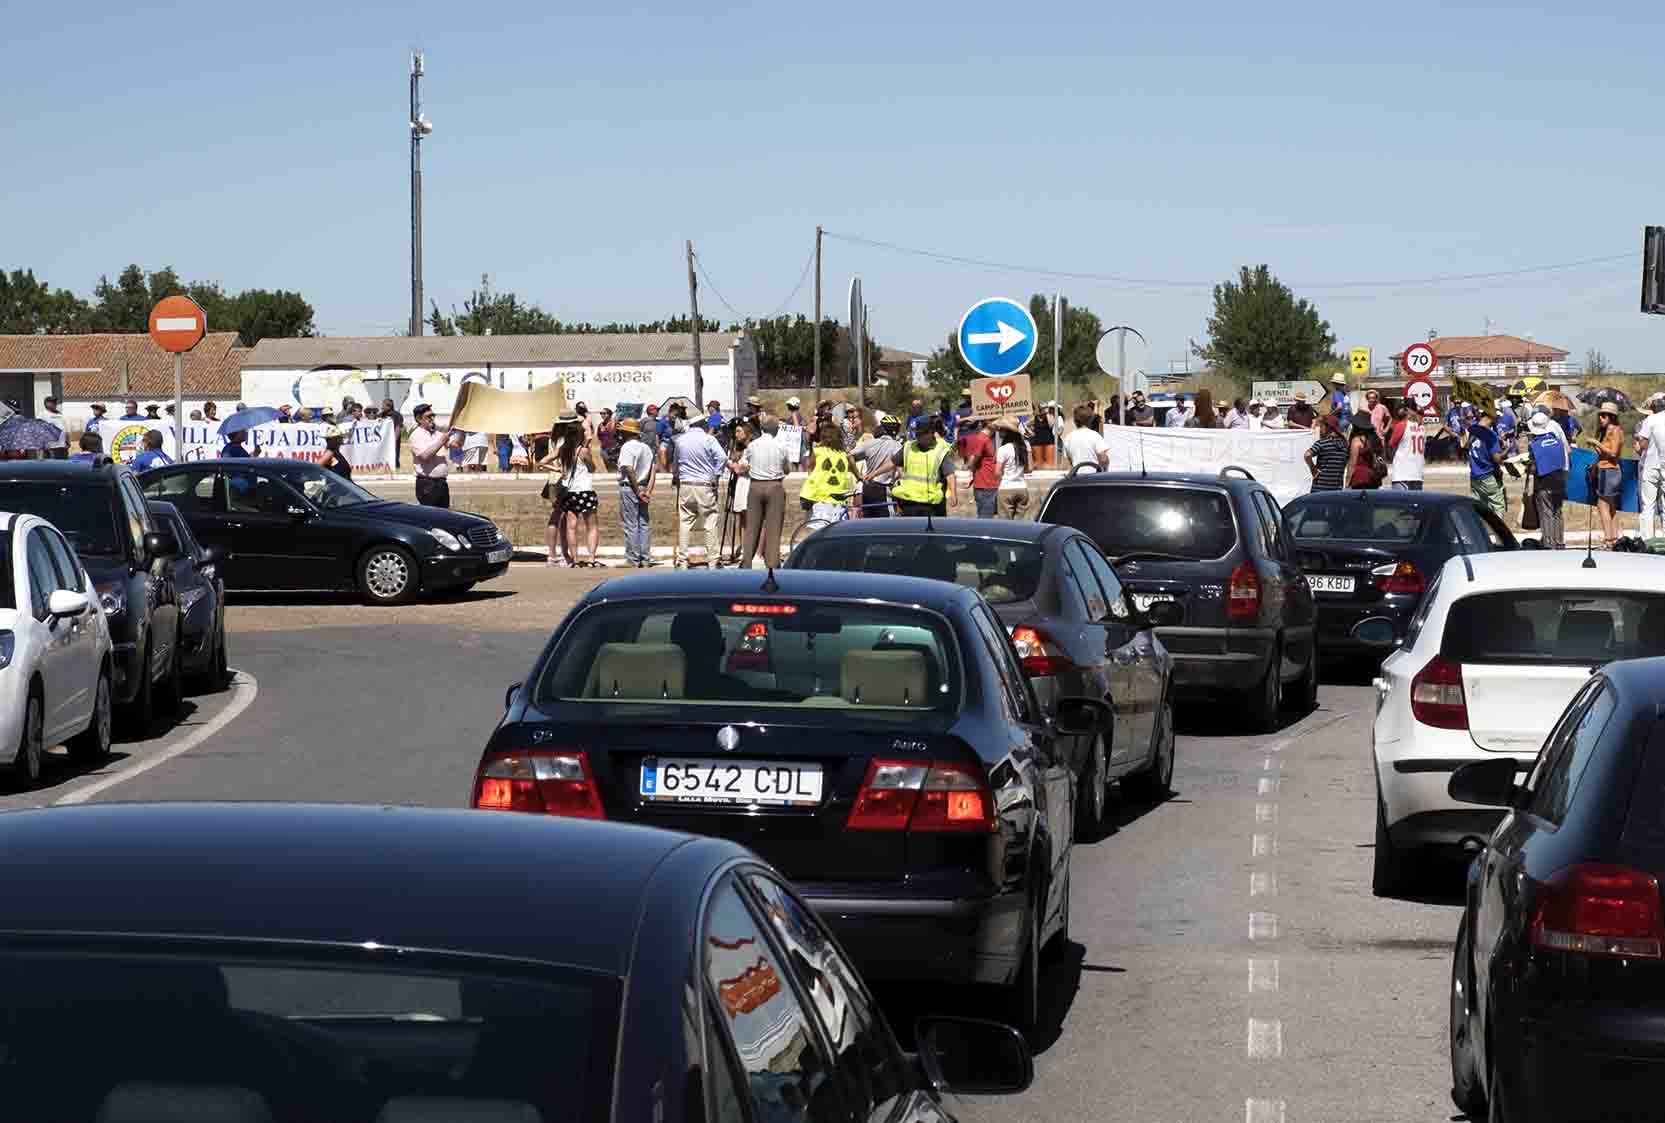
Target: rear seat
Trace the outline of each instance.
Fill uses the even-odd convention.
[[[929,678],[925,656],[913,650],[854,650],[846,652],[841,663],[841,696],[852,705],[885,706],[930,706]]]

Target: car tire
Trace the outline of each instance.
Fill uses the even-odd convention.
[[[375,605],[401,605],[413,600],[419,590],[420,580],[415,559],[409,551],[398,545],[384,544],[373,547],[362,556],[357,567],[357,580],[360,591],[368,603]]]
[[[1065,887],[1063,897],[1062,919],[1059,928],[1043,946],[1043,955],[1047,961],[1054,961],[1060,957],[1068,947],[1069,941],[1071,905],[1071,891],[1073,875],[1073,862],[1071,862],[1065,876]]]
[[[176,639],[168,673],[162,685],[153,710],[153,724],[157,726],[154,732],[160,732],[160,719],[165,717],[177,719],[182,709],[183,695],[183,676],[179,644]]]
[[[1075,841],[1087,843],[1097,842],[1102,836],[1108,804],[1107,775],[1108,751],[1103,733],[1094,738],[1087,767],[1080,780],[1075,807]]]
[[[216,693],[226,689],[229,676],[226,653],[223,626],[219,626],[214,637],[214,653],[207,669],[190,676],[190,684],[193,691],[201,694]]]
[[[1282,657],[1281,646],[1274,644],[1263,679],[1250,690],[1244,700],[1244,710],[1250,729],[1260,733],[1271,733],[1278,729],[1282,706],[1281,662]]]
[[[1123,794],[1129,798],[1142,803],[1159,803],[1172,796],[1172,781],[1175,753],[1175,743],[1172,704],[1165,698],[1158,712],[1156,726],[1154,732],[1150,767],[1123,778],[1121,785]]]
[[[1485,1117],[1488,1123],[1517,1123],[1519,1117],[1513,1109],[1508,1091],[1495,1063],[1489,1061],[1487,1087],[1487,1113]]]
[[[213,691],[218,692],[227,689],[230,684],[231,676],[228,661],[223,621],[219,627],[214,666]]]
[[[1027,932],[1018,973],[1006,987],[1005,1005],[1010,1023],[1027,1038],[1032,1038],[1039,1021],[1039,998],[1041,905],[1032,898],[1026,920]]]
[[[71,760],[79,764],[98,764],[109,756],[112,739],[112,677],[109,665],[101,668],[96,689],[94,711],[87,729],[69,740],[68,750]]]
[[[126,707],[124,713],[124,725],[128,725],[141,739],[149,735],[154,715],[154,693],[150,670],[150,647],[147,639],[135,672],[138,679],[138,685],[133,699]]]
[[[1472,1037],[1472,981],[1469,976],[1471,958],[1469,921],[1466,908],[1453,951],[1448,1032],[1452,1081],[1451,1097],[1455,1105],[1471,1119],[1485,1118],[1487,1099],[1480,1081],[1479,1060]]]
[[[44,765],[44,703],[40,686],[32,684],[29,691],[18,747],[11,768],[12,787],[20,791],[30,791],[39,786]]]
[[[1410,893],[1418,883],[1420,871],[1420,855],[1416,850],[1396,847],[1393,843],[1385,821],[1385,808],[1378,793],[1377,804],[1372,883],[1374,895],[1378,897],[1402,897]]]
[[[1318,657],[1315,645],[1311,646],[1307,665],[1300,679],[1295,683],[1285,688],[1283,697],[1284,707],[1293,712],[1301,714],[1310,713],[1318,708]]]

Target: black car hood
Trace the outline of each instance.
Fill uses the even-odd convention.
[[[379,522],[393,522],[425,529],[436,527],[463,534],[471,528],[490,524],[490,520],[478,515],[435,507],[385,500],[329,509],[325,514],[334,517],[341,517]]]
[[[78,558],[95,584],[125,580],[131,571],[126,559],[118,556],[77,553]]]

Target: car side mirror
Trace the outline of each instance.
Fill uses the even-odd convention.
[[[58,618],[77,616],[85,612],[91,602],[85,593],[64,589],[57,589],[50,594],[48,602],[48,612],[51,617]]]
[[[1032,1054],[1022,1035],[1012,1027],[992,1021],[955,1017],[926,1017],[915,1023],[919,1062],[928,1080],[938,1092],[966,1095],[1000,1095],[1020,1093],[1031,1085],[1034,1074]]]
[[[511,708],[522,686],[521,682],[516,682],[509,685],[505,692],[504,701],[505,709]]]
[[[143,536],[143,547],[148,558],[170,559],[180,554],[180,544],[171,530],[151,531]]]
[[[1058,700],[1054,717],[1054,727],[1057,732],[1066,736],[1089,736],[1104,730],[1112,718],[1112,712],[1109,705],[1100,699],[1088,697],[1066,697]]]
[[[1448,796],[1460,802],[1491,807],[1512,807],[1520,790],[1515,784],[1516,761],[1510,757],[1468,763],[1455,770],[1448,783]]]

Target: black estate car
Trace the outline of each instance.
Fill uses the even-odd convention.
[[[1283,508],[1285,531],[1294,543],[1300,565],[1313,592],[1317,608],[1318,647],[1322,655],[1384,656],[1401,641],[1426,589],[1445,562],[1454,556],[1517,548],[1516,538],[1500,518],[1466,494],[1384,489],[1316,492],[1293,500]]]
[[[250,458],[194,461],[153,469],[140,477],[146,496],[176,505],[201,543],[228,552],[223,580],[232,589],[357,589],[369,603],[403,604],[423,591],[462,590],[506,572],[513,547],[489,519],[466,513],[385,500],[331,471],[300,460]]]
[[[1119,780],[1126,796],[1145,801],[1161,801],[1169,796],[1174,764],[1174,738],[1169,683],[1172,659],[1150,628],[1161,622],[1178,622],[1179,608],[1172,602],[1156,602],[1145,613],[1133,607],[1113,569],[1092,541],[1072,528],[1031,521],[903,518],[870,518],[832,523],[805,540],[791,555],[788,568],[910,575],[951,582],[979,591],[1008,631],[1044,711],[1054,714],[1060,698],[1097,696],[1113,706],[1113,724],[1100,735],[1065,740],[1078,783],[1077,829],[1080,840],[1096,840],[1103,833],[1109,783]]]
[[[1161,626],[1157,633],[1173,659],[1173,689],[1176,696],[1228,697],[1240,705],[1249,723],[1260,731],[1276,728],[1281,705],[1310,710],[1316,703],[1315,603],[1272,493],[1241,468],[1227,468],[1217,475],[1127,472],[1074,474],[1057,482],[1044,499],[1037,520],[1072,527],[1086,534],[1108,558],[1139,612],[1165,600],[1179,605],[1181,621]]]
[[[180,619],[171,562],[180,549],[171,531],[156,522],[130,471],[118,464],[60,460],[0,461],[0,509],[37,515],[52,522],[71,543],[93,581],[110,628],[113,643],[114,699],[127,723],[137,732],[150,733],[158,716],[176,713],[181,691]]]
[[[1004,626],[974,589],[922,578],[785,570],[643,575],[610,580],[593,587],[559,626],[509,703],[480,760],[471,800],[477,808],[621,820],[723,837],[745,844],[783,871],[844,942],[869,978],[991,983],[1008,989],[1013,1019],[1026,1029],[1035,1023],[1042,949],[1068,934],[1074,779],[1058,737],[1088,735],[1109,719],[1103,699],[1062,700],[1056,720],[1044,714]]]
[[[152,501],[147,505],[159,524],[174,534],[180,552],[170,561],[181,620],[181,664],[183,673],[199,688],[209,692],[224,689],[229,679],[225,632],[225,587],[218,570],[228,556],[219,547],[204,547],[197,543],[183,517],[171,503]]]
[[[7,1014],[0,1026],[6,1118],[35,1121],[196,1120],[363,1123],[600,1120],[694,1123],[728,1118],[935,1123],[950,1119],[943,1093],[1020,1091],[1033,1075],[1027,1046],[1010,1028],[968,1019],[926,1018],[917,1027],[918,1053],[903,1052],[844,953],[781,875],[738,846],[716,840],[623,826],[414,808],[197,803],[105,805],[14,812],[0,824],[7,852],[51,855],[51,861],[12,863],[0,955]],[[93,1027],[121,1047],[86,1048]]]
[[[1660,884],[1665,874],[1665,657],[1610,663],[1596,671],[1558,718],[1522,784],[1513,758],[1465,764],[1450,776],[1450,796],[1507,812],[1471,865],[1450,976],[1450,1047],[1454,1100],[1470,1117],[1521,1122],[1658,1119],[1665,1068],[1665,921]]]

